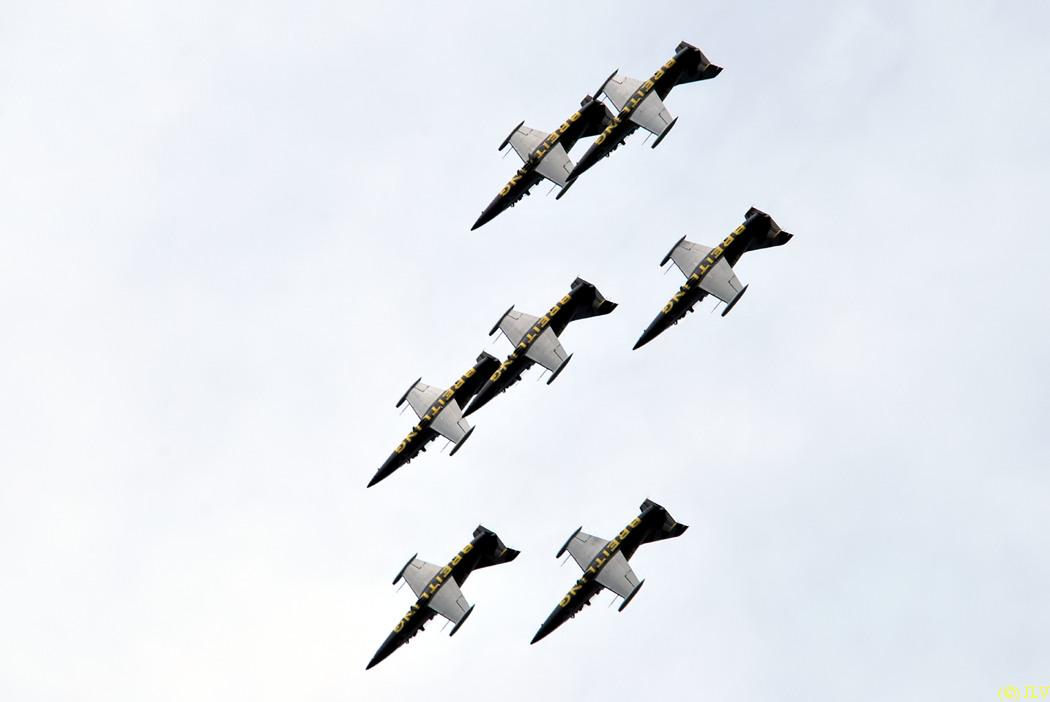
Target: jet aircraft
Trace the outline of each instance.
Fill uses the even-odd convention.
[[[472,540],[443,567],[428,563],[413,556],[395,577],[393,584],[404,578],[417,597],[416,602],[394,628],[366,666],[366,670],[376,665],[419,632],[437,613],[454,624],[450,637],[456,633],[474,609],[465,599],[460,589],[473,570],[509,562],[516,558],[520,552],[506,547],[495,532],[480,525],[474,531]]]
[[[642,127],[656,136],[652,149],[660,144],[676,122],[662,102],[676,85],[714,78],[722,71],[721,67],[711,64],[701,50],[683,41],[676,48],[675,54],[645,82],[620,74],[618,70],[608,77],[596,94],[603,92],[619,111],[600,134],[569,175],[567,184],[556,197],[562,197],[580,175],[604,157],[608,156],[638,128]]]
[[[509,144],[524,163],[479,217],[471,229],[477,229],[517,202],[545,177],[560,187],[565,187],[569,175],[573,169],[573,165],[567,154],[580,138],[599,134],[611,121],[613,115],[604,104],[587,95],[581,102],[581,109],[575,112],[557,129],[550,133],[524,126],[524,122],[519,123],[499,147],[500,152]]]
[[[547,385],[555,380],[571,359],[571,355],[567,355],[558,338],[570,321],[608,314],[618,305],[604,298],[594,285],[578,277],[573,283],[569,292],[541,318],[509,308],[490,331],[490,336],[500,330],[516,347],[505,361],[495,370],[464,411],[464,416],[468,416],[519,380],[524,372],[537,362],[552,373]]]
[[[438,388],[424,384],[418,378],[394,406],[399,407],[407,400],[419,420],[375,474],[367,486],[371,487],[411,460],[425,449],[426,445],[440,434],[456,445],[449,456],[456,453],[474,430],[464,418],[460,408],[471,399],[486,380],[500,366],[499,359],[483,351],[477,358],[475,365],[470,369],[449,388],[443,392]]]
[[[567,551],[584,572],[547,618],[532,640],[533,644],[545,637],[569,619],[574,617],[598,593],[607,588],[623,599],[618,611],[622,611],[631,601],[644,583],[637,578],[628,562],[641,544],[680,536],[688,527],[675,521],[663,507],[646,498],[640,508],[640,514],[610,541],[582,532],[582,527],[575,531],[557,553],[558,559]]]
[[[782,230],[767,214],[753,207],[745,213],[745,221],[713,249],[689,241],[682,237],[660,263],[661,267],[670,259],[688,279],[644,331],[633,348],[637,349],[646,344],[678,321],[709,293],[728,305],[722,312],[723,317],[731,311],[748,287],[741,285],[732,268],[745,252],[769,247],[780,246],[788,242],[793,235]]]

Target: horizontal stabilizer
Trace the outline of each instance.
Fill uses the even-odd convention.
[[[758,219],[754,224],[757,228],[761,227],[761,220],[765,220],[766,232],[753,237],[748,248],[752,250],[780,246],[787,243],[794,236],[790,233],[782,230],[768,214],[752,206],[745,215],[745,221],[750,229],[752,225],[751,219]]]
[[[640,510],[643,515],[649,511],[656,510],[662,513],[663,519],[658,530],[650,530],[645,539],[646,543],[654,541],[677,537],[684,533],[688,528],[688,526],[677,522],[674,519],[664,507],[647,498],[641,505]]]
[[[508,548],[502,541],[497,534],[481,525],[474,530],[474,543],[480,543],[481,539],[487,535],[492,535],[491,548],[487,547],[480,555],[475,568],[478,569],[510,562],[518,556],[520,552],[514,549]]]

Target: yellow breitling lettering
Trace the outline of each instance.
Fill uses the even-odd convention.
[[[656,82],[665,74],[665,70],[670,68],[675,65],[676,60],[673,57],[655,72],[651,78],[641,85],[618,114],[598,137],[595,142],[596,146],[602,144],[611,133],[622,123],[623,119],[633,111],[637,105],[641,103],[652,90],[655,86]]]
[[[596,575],[600,566],[619,549],[622,541],[626,539],[630,532],[641,524],[641,517],[635,517],[617,536],[610,540],[602,550],[592,561],[585,570],[584,574],[559,602],[559,607],[563,608],[569,605],[572,599],[588,581],[588,575]]]
[[[538,161],[557,143],[561,135],[568,130],[570,125],[580,119],[581,114],[576,112],[554,132],[548,135],[540,144],[530,157],[529,162]],[[519,169],[506,185],[499,192],[500,197],[506,196],[510,191],[527,173],[524,167]]]
[[[525,338],[518,344],[516,348],[490,377],[489,382],[496,382],[503,373],[518,357],[518,349],[526,350],[531,343],[550,323],[550,319],[556,315],[562,308],[566,304],[571,301],[571,294],[566,294],[563,298],[548,311],[548,313],[539,318],[531,330],[538,333],[534,335],[527,333]]]
[[[466,545],[453,559],[436,574],[424,589],[419,598],[423,600],[429,600],[431,595],[439,589],[441,584],[448,578],[452,571],[452,567],[459,563],[464,555],[468,554],[473,548],[473,542]],[[408,612],[395,626],[393,632],[400,632],[420,608],[418,601],[410,608]]]
[[[441,395],[436,403],[430,407],[426,413],[420,419],[426,421],[431,420],[437,416],[444,408],[454,395],[455,391],[462,387],[466,379],[470,378],[476,373],[476,369],[472,367],[447,390]],[[417,423],[410,431],[407,437],[401,441],[394,451],[398,454],[404,451],[411,442],[422,430],[422,425]]]
[[[687,281],[673,297],[664,306],[660,311],[665,315],[669,313],[675,305],[710,268],[715,265],[735,239],[739,235],[745,230],[746,225],[742,224],[724,239],[722,243],[711,250],[705,259],[700,263],[695,272],[690,275]]]

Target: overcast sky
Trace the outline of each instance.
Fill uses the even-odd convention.
[[[1002,685],[1050,684],[1050,438],[1047,193],[1050,185],[1050,12],[1044,2],[610,3],[211,3],[3,3],[0,42],[0,696],[7,700],[319,700],[490,699],[993,700]],[[556,202],[546,186],[475,233],[468,228],[519,164],[495,149],[516,123],[553,130],[615,67],[644,80],[686,39],[726,70],[714,80],[678,87],[666,102],[679,124],[655,151],[637,134]],[[485,334],[508,305],[539,315],[580,275],[620,305],[612,315],[571,324],[561,339],[575,360],[551,387],[534,381],[538,371],[471,417],[478,430],[453,459],[433,448],[372,490],[364,486],[414,421],[392,405],[415,377],[445,388],[486,348],[502,358],[511,348]],[[651,497],[691,528],[682,538],[642,547],[631,563],[647,586],[622,614],[606,607],[610,593],[535,647],[528,641],[579,573],[553,556],[575,528],[610,537]],[[680,235],[711,246],[735,228],[754,204],[796,236],[787,246],[746,255],[735,269],[750,291],[725,319],[709,303],[639,352],[630,347],[682,279],[656,265]],[[463,592],[478,609],[452,640],[435,624],[367,674],[367,661],[414,599],[389,583],[409,555],[444,564],[482,523],[523,553],[514,563],[474,573]]]

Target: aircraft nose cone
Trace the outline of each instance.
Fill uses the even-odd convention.
[[[534,644],[546,637],[550,633],[552,629],[549,628],[546,623],[537,631],[537,632],[531,641],[530,645]]]
[[[491,210],[493,209],[489,207],[480,215],[471,228],[471,232],[475,230],[492,220],[497,214]]]
[[[366,670],[370,669],[391,655],[404,641],[399,639],[397,634],[390,634],[376,652],[366,667]]]
[[[508,205],[503,196],[496,196],[490,203],[481,214],[471,228],[472,232],[490,221],[507,209]]]
[[[658,324],[655,322],[645,329],[631,350],[637,350],[657,337],[662,330]]]
[[[373,486],[387,477],[401,466],[401,456],[396,452],[391,454],[378,470],[369,482],[367,487]]]
[[[478,393],[471,401],[463,411],[462,416],[466,418],[492,399],[493,395],[493,385],[491,381],[487,381],[486,383]]]
[[[571,184],[580,175],[594,165],[597,159],[597,145],[592,145],[576,165],[568,177],[568,182]]]

